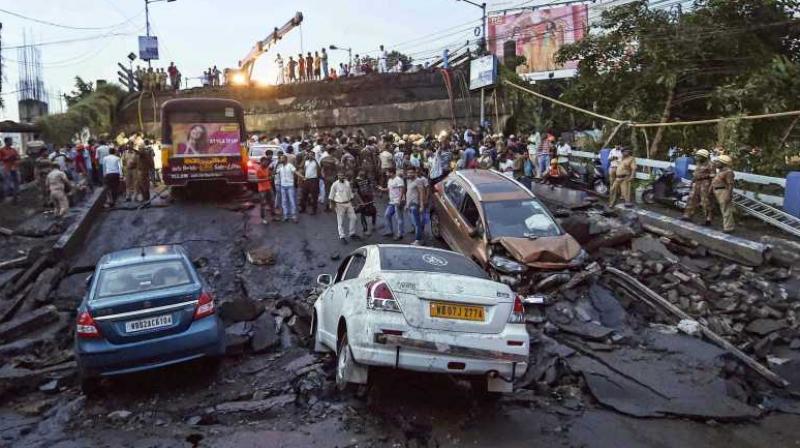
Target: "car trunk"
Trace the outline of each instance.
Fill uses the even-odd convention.
[[[513,307],[514,295],[510,290],[489,280],[463,276],[414,272],[393,273],[384,276],[401,308],[406,321],[413,327],[425,329],[493,334],[500,332],[504,329]],[[458,313],[467,313],[458,318],[454,317],[447,318],[431,316],[434,313],[454,310]],[[482,319],[477,319],[475,314],[479,308],[483,310]],[[466,320],[470,317],[477,320]]]
[[[194,316],[195,304],[185,302],[193,302],[198,299],[201,291],[200,286],[195,284],[142,293],[92,300],[88,305],[90,313],[94,318],[103,336],[110,342],[116,344],[128,343],[183,332],[191,325]],[[162,308],[185,303],[185,305],[177,308],[164,309]]]

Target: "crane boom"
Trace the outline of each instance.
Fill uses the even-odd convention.
[[[244,59],[240,60],[238,69],[226,69],[225,72],[226,79],[228,83],[232,83],[234,74],[238,76],[237,84],[249,84],[251,78],[254,65],[258,58],[270,49],[290,31],[301,24],[303,20],[303,14],[298,12],[280,28],[276,27],[265,39],[257,41],[253,47],[245,57]]]

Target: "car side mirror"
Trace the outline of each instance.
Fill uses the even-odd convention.
[[[322,286],[329,286],[333,284],[333,279],[331,275],[329,274],[320,274],[317,278],[317,283]]]

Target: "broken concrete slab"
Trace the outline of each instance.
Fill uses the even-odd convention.
[[[257,318],[253,324],[253,335],[251,341],[251,350],[256,353],[262,352],[277,346],[280,344],[280,338],[276,326],[275,320],[271,313],[267,312],[264,312]]]
[[[7,269],[9,270],[0,271],[0,291],[2,291],[6,286],[14,283],[25,271],[21,268]]]
[[[746,331],[762,336],[764,336],[774,332],[788,327],[787,321],[774,319],[755,319],[748,324],[745,328]]]
[[[647,235],[642,237],[634,238],[631,242],[631,249],[652,256],[659,256],[672,263],[676,263],[679,261],[679,257],[674,254],[659,240]]]
[[[38,304],[42,304],[48,302],[50,298],[50,293],[55,287],[67,269],[65,264],[58,264],[58,265],[45,269],[36,279],[34,286],[25,299],[28,300],[33,301]]]
[[[624,346],[612,351],[593,351],[573,356],[567,361],[571,368],[582,373],[593,396],[602,404],[625,414],[640,417],[661,417],[670,415],[721,420],[737,420],[754,418],[760,416],[760,410],[730,395],[728,385],[719,369],[725,364],[719,360],[725,355],[724,351],[701,340],[680,334],[668,335],[649,329],[646,333],[647,342],[645,348]]]
[[[697,241],[697,242],[722,256],[749,266],[761,266],[769,257],[770,249],[768,245],[727,234],[719,231],[643,209],[637,208],[635,212],[643,224],[650,225],[673,233],[682,237]]]
[[[15,293],[24,287],[41,273],[46,268],[51,264],[51,258],[50,254],[44,254],[37,259],[17,280],[13,285],[9,293]]]
[[[60,311],[74,311],[80,303],[86,291],[86,281],[90,274],[86,273],[76,273],[78,274],[69,275],[61,279],[53,294],[54,298],[54,304]]]
[[[29,333],[36,329],[41,327],[58,319],[58,313],[56,307],[49,305],[24,314],[8,322],[0,324],[0,343],[4,343]]]
[[[271,265],[275,264],[276,260],[276,255],[273,249],[268,247],[261,247],[257,248],[254,248],[247,251],[246,255],[248,262],[254,265]]]
[[[618,330],[622,328],[627,313],[612,292],[606,288],[595,283],[589,288],[589,297],[593,306],[600,313],[600,321],[604,326]]]
[[[614,330],[591,322],[582,322],[575,320],[570,324],[564,324],[556,322],[556,326],[561,330],[567,333],[573,334],[590,340],[599,341],[604,340],[614,332]]]
[[[251,413],[265,412],[273,408],[285,406],[295,402],[296,398],[296,394],[284,394],[261,400],[237,401],[224,403],[214,406],[214,411],[221,414],[246,412]]]
[[[253,324],[250,322],[237,322],[225,329],[225,336],[226,354],[239,354],[243,353],[245,348],[249,343],[253,333]]]
[[[26,333],[25,336],[8,343],[0,345],[0,358],[15,356],[28,353],[32,353],[48,345],[58,344],[62,339],[58,338],[63,331],[63,338],[67,337],[66,330],[72,320],[72,314],[60,313],[57,321],[38,327],[30,333]]]
[[[254,300],[244,297],[238,297],[224,301],[219,305],[220,317],[227,322],[233,322],[250,321],[256,319],[265,309],[265,304],[260,301]]]

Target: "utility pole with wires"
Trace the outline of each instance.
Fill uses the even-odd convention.
[[[482,9],[482,25],[481,40],[479,41],[481,44],[479,53],[485,54],[489,54],[489,46],[486,34],[487,30],[487,26],[486,3],[477,3],[470,0],[455,0],[458,1],[463,1],[474,6]],[[483,127],[485,122],[485,88],[482,87],[480,91],[481,92],[480,105],[480,126]]]

